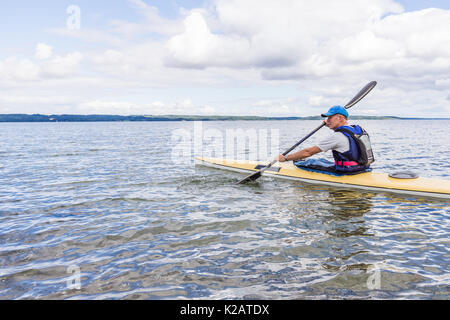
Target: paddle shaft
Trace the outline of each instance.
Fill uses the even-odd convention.
[[[377,85],[377,81],[373,81],[368,84],[362,89],[360,91],[356,96],[345,105],[345,108],[348,109],[352,107],[362,99]],[[257,179],[261,176],[263,172],[269,168],[274,164],[278,162],[277,160],[273,160],[270,164],[249,176],[245,178],[238,182],[238,184],[249,181],[253,181]],[[306,136],[299,141],[281,155],[285,156],[288,154],[302,143],[309,138],[323,127],[325,126],[324,121],[322,124]]]
[[[306,136],[299,141],[294,145],[283,153],[281,154],[284,156],[288,155],[294,149],[305,141],[318,131],[324,126],[325,126],[325,123],[322,123],[322,124]],[[260,173],[264,172],[265,170],[269,168],[273,165],[278,162],[277,160],[273,160],[270,164],[260,170]]]

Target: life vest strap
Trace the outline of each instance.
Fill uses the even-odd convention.
[[[335,161],[335,165],[342,166],[355,166],[359,165],[358,162],[352,161]]]

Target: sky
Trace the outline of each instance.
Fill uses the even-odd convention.
[[[376,80],[379,84],[368,96],[350,111],[351,115],[419,117],[450,117],[450,0],[419,0],[276,0],[90,0],[2,1],[0,37],[0,113],[160,115],[174,114],[185,115],[315,116],[335,105],[344,105],[368,82]]]

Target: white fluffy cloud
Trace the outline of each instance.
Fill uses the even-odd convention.
[[[41,66],[41,74],[45,77],[62,77],[69,76],[77,72],[77,68],[79,67],[80,63],[83,58],[83,54],[79,52],[75,52],[62,56],[57,56],[50,60],[43,62]]]
[[[5,61],[0,61],[0,80],[11,81],[32,81],[38,79],[39,71],[39,67],[30,60],[28,59],[19,59],[16,57],[12,57],[4,60]]]
[[[169,53],[168,65],[178,67],[190,67],[203,68],[214,67],[247,68],[259,67],[265,79],[296,79],[361,74],[379,76],[394,74],[400,76],[420,78],[429,73],[449,73],[450,41],[447,28],[450,24],[450,11],[433,9],[404,13],[402,7],[392,0],[328,1],[290,0],[277,1],[261,0],[217,0],[214,12],[193,11],[184,21],[185,27],[184,32],[171,38],[167,45]]]
[[[311,96],[296,102],[306,104],[305,111],[314,108],[323,108],[338,101],[345,102],[350,92],[357,90],[357,85],[365,85],[364,81],[378,80],[380,92],[387,93],[386,88],[392,88],[396,93],[366,101],[370,103],[384,103],[379,111],[384,114],[408,115],[407,107],[417,106],[416,114],[426,115],[430,107],[441,115],[450,116],[448,94],[444,93],[450,78],[450,38],[447,30],[450,25],[450,11],[432,8],[406,13],[401,5],[392,0],[328,1],[290,0],[275,1],[265,0],[216,0],[210,10],[193,10],[184,20],[184,32],[170,38],[167,43],[168,57],[165,61],[168,67],[205,69],[212,68],[227,68],[231,70],[257,70],[263,79],[272,82],[283,81],[287,83],[297,82],[307,85]],[[281,115],[290,108],[279,108]],[[272,107],[283,105],[281,100]]]
[[[185,31],[169,40],[168,47],[173,63],[177,66],[188,66],[207,67],[216,66],[276,68],[289,66],[300,68],[302,63],[315,66],[319,74],[323,72],[322,65],[330,60],[334,60],[337,52],[359,47],[361,51],[353,53],[360,59],[364,59],[363,55],[368,53],[373,57],[372,47],[378,48],[374,55],[378,55],[379,45],[382,39],[375,39],[377,43],[373,43],[374,35],[368,32],[373,25],[380,21],[385,14],[402,12],[402,8],[391,0],[330,1],[284,0],[280,1],[254,0],[216,0],[215,12],[194,11],[184,20]],[[360,42],[354,43],[352,37],[358,37]],[[343,39],[348,42],[336,47]],[[309,73],[315,72],[314,66]]]
[[[43,43],[39,43],[36,48],[35,56],[36,62],[26,58],[22,59],[13,56],[2,61],[0,59],[0,82],[11,81],[19,83],[25,81],[35,81],[44,79],[50,77],[68,77],[77,73],[80,63],[84,56],[79,52],[73,52],[63,56],[53,54],[53,48],[50,46]]]
[[[36,53],[35,55],[36,59],[40,60],[44,60],[49,58],[52,56],[53,52],[53,47],[45,44],[43,43],[39,43],[36,48]]]
[[[193,12],[184,20],[185,32],[170,39],[168,46],[170,53],[168,64],[181,67],[185,67],[202,68],[210,66],[228,66],[232,67],[239,66],[247,66],[252,63],[249,54],[251,49],[249,41],[242,37],[230,35],[224,36],[213,34],[210,30],[205,20],[200,12]]]

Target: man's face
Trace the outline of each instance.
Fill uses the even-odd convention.
[[[341,126],[343,122],[343,119],[345,119],[345,117],[339,114],[337,114],[326,118],[325,123],[326,121],[326,126],[334,130]]]

